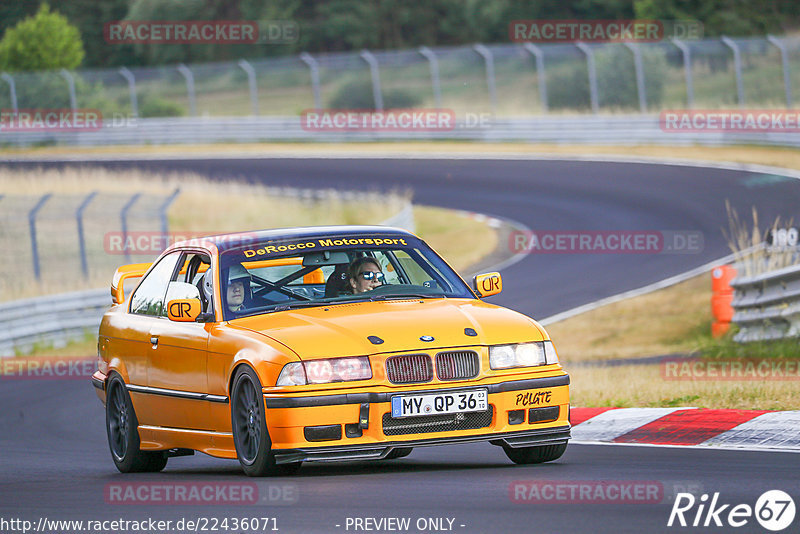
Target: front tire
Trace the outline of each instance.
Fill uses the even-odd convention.
[[[547,462],[555,460],[561,457],[567,449],[567,442],[558,444],[519,448],[503,447],[504,451],[508,458],[517,464],[534,464]]]
[[[383,460],[391,460],[406,457],[413,451],[413,447],[399,447],[392,450]]]
[[[140,438],[138,432],[138,421],[129,394],[122,378],[118,375],[113,375],[109,381],[107,388],[108,396],[106,400],[106,425],[108,440],[112,458],[118,470],[123,473],[138,472],[154,472],[161,471],[167,464],[166,453],[142,451],[140,447]]]
[[[242,366],[235,374],[233,383],[231,401],[231,419],[234,441],[238,459],[246,475],[255,477],[281,473],[285,469],[291,470],[291,467],[283,468],[276,466],[274,456],[271,451],[271,441],[267,430],[264,410],[265,408],[261,384],[254,370],[247,366]]]

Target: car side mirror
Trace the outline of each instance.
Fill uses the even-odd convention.
[[[168,301],[167,308],[168,318],[173,321],[180,322],[195,322],[201,313],[202,307],[201,303],[199,299],[176,299]]]
[[[499,272],[493,272],[476,275],[473,279],[473,288],[480,298],[498,294],[502,291],[502,279]]]
[[[202,323],[214,322],[215,318],[215,314],[212,312],[203,312],[199,314],[195,320],[195,322]]]

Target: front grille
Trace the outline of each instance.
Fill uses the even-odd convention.
[[[455,351],[451,352],[442,352],[435,355],[437,376],[441,380],[450,380],[469,379],[477,376],[480,368],[480,362],[478,354],[473,351]]]
[[[387,377],[392,383],[401,384],[420,382],[428,382],[432,380],[433,370],[430,356],[426,354],[408,355],[394,356],[387,359],[386,364]]]
[[[438,432],[478,429],[490,426],[493,418],[493,408],[491,404],[487,411],[402,418],[393,418],[390,412],[383,415],[382,422],[384,435],[389,436]]]

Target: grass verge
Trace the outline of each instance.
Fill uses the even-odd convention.
[[[709,274],[704,274],[673,286],[645,295],[605,306],[551,325],[547,329],[557,347],[560,359],[571,377],[571,401],[574,406],[659,407],[693,406],[701,408],[785,410],[800,409],[800,392],[796,372],[800,357],[800,345],[795,341],[741,344],[733,342],[730,335],[717,339],[711,338],[711,280]],[[791,362],[794,379],[767,378],[732,380],[709,376],[706,371],[678,380],[667,372],[663,364],[600,366],[580,365],[593,362],[674,353],[695,353],[698,358],[712,362],[726,361],[777,362]]]
[[[182,191],[169,210],[170,232],[189,235],[206,235],[265,228],[350,224],[377,224],[400,211],[410,198],[410,191],[397,191],[389,193],[365,192],[354,199],[334,190],[324,191],[320,199],[307,199],[278,194],[262,186],[238,182],[213,182],[197,174],[185,173],[153,175],[136,171],[113,171],[101,168],[75,166],[62,169],[16,170],[0,167],[0,194],[4,195],[4,210],[0,220],[0,245],[6,253],[6,259],[0,267],[0,302],[67,291],[107,286],[116,267],[126,262],[124,255],[109,253],[105,248],[104,234],[111,229],[119,229],[119,212],[127,198],[136,191],[159,196],[140,201],[140,205],[159,204],[177,187]],[[414,210],[418,234],[427,241],[458,270],[465,269],[492,251],[497,240],[495,230],[482,223],[441,208],[419,207]],[[41,211],[37,221],[37,238],[41,268],[41,281],[35,282],[31,266],[31,250],[27,214],[39,196],[47,192],[55,194]],[[82,278],[77,246],[78,241],[74,213],[81,199],[93,190],[99,193],[84,214],[89,271],[88,279]],[[151,261],[155,254],[132,256],[131,262]],[[157,232],[159,223],[155,218],[146,228]]]
[[[550,325],[546,328],[556,346],[561,361],[566,363],[594,361],[696,351],[702,342],[710,341],[711,307],[711,273],[701,275],[670,287],[630,299],[610,304]]]
[[[800,410],[800,391],[797,380],[778,381],[752,380],[746,381],[696,380],[666,380],[661,365],[639,365],[607,367],[566,367],[571,377],[571,402],[572,406],[599,407],[693,407],[715,409],[782,410]]]

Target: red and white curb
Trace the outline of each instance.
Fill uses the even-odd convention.
[[[800,452],[800,411],[731,410],[683,408],[571,408],[572,443],[642,444],[668,446],[689,446],[748,449],[774,449]]]

